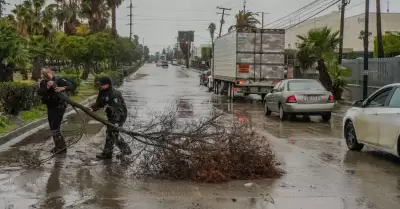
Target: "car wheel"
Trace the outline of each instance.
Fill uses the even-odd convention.
[[[344,133],[347,146],[349,150],[356,151],[361,151],[364,146],[364,144],[359,143],[357,139],[355,129],[352,122],[351,121],[347,121],[345,126]]]
[[[264,112],[266,116],[269,115],[271,115],[271,111],[269,109],[266,100],[264,103]]]
[[[285,112],[284,111],[283,106],[281,105],[279,105],[279,116],[281,120],[282,121],[286,120],[288,116],[289,115]]]
[[[331,113],[326,113],[328,114],[323,114],[322,116],[322,120],[326,122],[330,120],[331,118]]]

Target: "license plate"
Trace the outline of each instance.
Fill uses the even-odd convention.
[[[305,96],[304,99],[306,101],[318,101],[322,98],[319,96]]]

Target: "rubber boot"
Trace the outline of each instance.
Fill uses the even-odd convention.
[[[96,158],[101,159],[112,159],[112,155],[110,154],[105,154],[104,152],[99,154],[98,155],[97,153]]]
[[[53,139],[55,146],[51,151],[52,154],[65,154],[67,151],[66,143],[64,138],[59,131],[54,131],[53,134]]]

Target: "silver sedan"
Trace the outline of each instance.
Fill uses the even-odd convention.
[[[264,111],[266,115],[270,115],[272,111],[279,113],[280,119],[285,120],[290,115],[321,115],[324,121],[329,121],[331,117],[331,113],[334,108],[334,98],[330,92],[325,89],[319,81],[312,79],[286,79],[288,80],[283,80],[277,84],[271,92],[265,96]]]

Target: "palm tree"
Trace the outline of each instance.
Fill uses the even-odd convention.
[[[117,37],[116,20],[116,8],[117,8],[122,4],[123,0],[107,0],[107,4],[111,10],[112,27],[112,34],[114,37],[115,38]]]
[[[338,37],[339,31],[332,32],[331,28],[326,27],[310,29],[305,36],[296,36],[300,39],[300,43],[298,45],[299,51],[297,55],[298,62],[303,69],[311,68],[317,62],[317,68],[316,68],[319,72],[319,79],[328,91],[332,89],[332,81],[329,75],[323,56],[324,53],[333,52],[337,49],[340,42],[340,38]]]
[[[364,40],[365,33],[364,30],[361,30],[359,33],[358,39],[363,40]],[[370,32],[369,31],[368,36],[371,36],[372,34],[372,32]]]
[[[58,30],[63,29],[66,34],[69,35],[74,35],[76,31],[75,30],[75,26],[76,28],[79,24],[80,26],[80,21],[78,19],[80,8],[77,0],[69,0],[71,1],[63,0],[56,0],[56,4],[51,4],[47,7],[53,7],[55,8],[55,12],[54,17],[56,18],[57,22],[57,26]]]
[[[259,15],[257,14],[252,12],[246,11],[239,11],[239,13],[235,15],[236,20],[236,24],[229,27],[228,31],[232,31],[233,29],[244,28],[256,28],[256,24],[260,24],[259,20],[254,17]]]
[[[376,15],[377,23],[376,21],[377,27],[377,52],[378,58],[380,58],[384,57],[383,41],[382,34],[381,17],[381,10],[380,1],[382,0],[376,0]]]
[[[216,27],[215,23],[210,23],[208,27],[208,31],[209,29],[212,45],[212,57],[213,59],[212,66],[213,64],[212,69],[213,71],[214,67],[214,38]]]
[[[14,23],[16,24],[17,30],[20,34],[25,36],[29,34],[30,35],[43,35],[49,37],[54,28],[52,24],[54,13],[54,7],[50,5],[45,8],[45,0],[26,0],[21,4],[17,5],[12,11],[14,18]]]
[[[82,17],[88,19],[88,23],[90,27],[90,30],[94,33],[102,31],[107,27],[108,19],[110,16],[109,12],[109,8],[106,1],[102,0],[81,0],[81,13]]]

